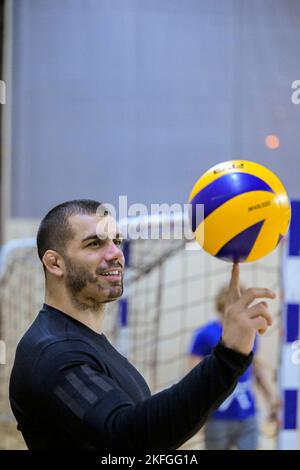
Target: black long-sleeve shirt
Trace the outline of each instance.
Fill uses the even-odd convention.
[[[10,399],[13,412],[29,449],[94,449],[107,451],[117,449],[176,449],[200,429],[207,417],[233,390],[239,377],[250,364],[253,355],[245,356],[227,348],[220,342],[212,354],[206,358],[187,375],[175,385],[151,396],[149,388],[141,375],[110,343],[104,334],[98,334],[70,316],[44,303],[43,308],[18,345],[10,383]]]

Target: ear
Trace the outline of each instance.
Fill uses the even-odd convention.
[[[43,263],[44,263],[45,267],[49,273],[58,278],[62,277],[64,273],[64,265],[62,257],[55,251],[53,250],[47,250],[44,255],[42,259]]]

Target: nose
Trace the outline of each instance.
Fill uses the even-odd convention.
[[[106,252],[106,256],[105,256],[108,261],[111,260],[117,260],[124,266],[125,261],[123,253],[119,246],[118,246],[111,240],[107,248]]]

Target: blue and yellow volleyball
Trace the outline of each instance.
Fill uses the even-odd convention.
[[[192,229],[196,240],[206,252],[222,260],[233,262],[253,262],[271,253],[288,231],[291,214],[290,202],[286,191],[280,179],[269,169],[255,162],[243,160],[233,160],[221,163],[209,169],[195,184],[189,197]],[[203,212],[199,211],[199,207],[203,207]]]

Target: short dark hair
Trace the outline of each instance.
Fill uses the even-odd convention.
[[[66,247],[66,243],[74,237],[74,233],[68,219],[70,216],[78,214],[96,214],[100,205],[103,210],[103,215],[107,215],[108,211],[102,203],[94,200],[84,199],[75,200],[67,201],[51,209],[42,220],[39,227],[37,235],[37,245],[38,255],[41,261],[46,251],[50,249],[63,253]]]

